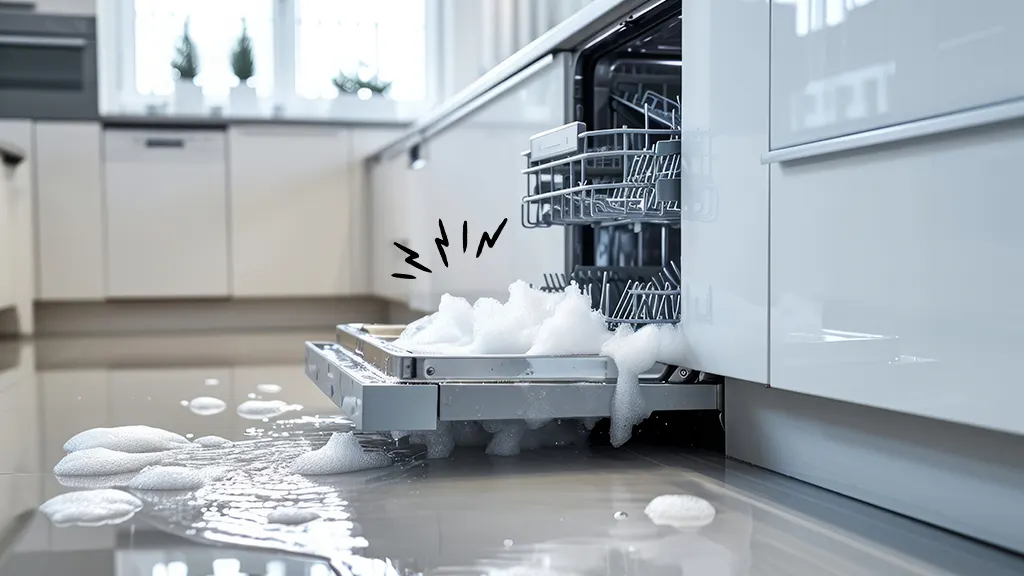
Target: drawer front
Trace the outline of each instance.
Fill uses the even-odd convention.
[[[1020,215],[1024,210],[1020,167],[1024,152],[1024,123],[1020,122],[906,142],[898,147],[869,149],[771,167],[770,281],[771,285],[770,380],[772,387],[1017,433],[1024,433],[1019,407],[1024,403],[1024,388],[1019,385],[1020,351],[1024,346],[1024,270],[1018,253],[1024,241]]]
[[[224,131],[194,130],[150,130],[117,129],[104,131],[106,161],[111,162],[152,163],[210,163],[221,164],[225,163],[226,137]]]
[[[771,72],[771,145],[774,149],[846,135],[972,108],[1024,96],[1024,77],[1019,68],[1019,56],[1024,48],[1024,3],[1017,0],[986,0],[978,3],[955,0],[775,0],[772,5]]]

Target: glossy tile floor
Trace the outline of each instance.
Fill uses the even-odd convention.
[[[0,345],[0,575],[180,576],[373,574],[490,575],[713,575],[952,574],[981,575],[1024,574],[1023,559],[785,478],[713,455],[649,448],[607,449],[570,447],[524,454],[514,458],[489,458],[479,449],[459,449],[451,459],[424,462],[418,446],[398,448],[370,436],[366,444],[391,451],[398,463],[390,468],[332,477],[300,477],[287,472],[296,455],[321,445],[331,431],[346,429],[335,408],[302,374],[303,340],[325,334],[269,334],[261,335],[101,338]],[[189,451],[177,462],[189,466],[223,465],[231,473],[193,493],[137,493],[145,508],[122,524],[97,527],[55,527],[35,507],[60,493],[81,488],[118,485],[115,478],[60,483],[52,473],[66,439],[90,427],[144,424],[198,437],[216,434],[239,442],[225,448]],[[708,527],[690,531],[655,526],[643,513],[648,502],[660,494],[694,493],[712,502],[719,513]],[[303,406],[267,422],[238,417],[235,406],[257,395]],[[283,502],[315,508],[323,518],[302,527],[267,526],[266,515]],[[224,399],[226,411],[200,416],[181,403],[201,395]],[[258,384],[279,384],[277,394],[259,392]]]

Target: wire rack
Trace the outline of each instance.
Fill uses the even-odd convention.
[[[608,321],[609,327],[613,329],[620,324],[676,323],[681,318],[681,275],[676,263],[672,263],[664,269],[656,267],[612,267],[578,266],[571,275],[563,274],[544,274],[544,285],[540,289],[547,292],[558,292],[564,290],[573,280],[592,300],[592,307],[604,314]]]
[[[584,123],[576,122],[534,136],[526,153],[527,167],[523,172],[527,177],[527,194],[522,200],[522,226],[529,228],[548,227],[558,225],[601,225],[631,223],[657,223],[678,226],[681,221],[680,184],[684,165],[679,128],[651,128],[652,111],[651,102],[633,99],[643,106],[644,128],[627,128],[587,131]]]

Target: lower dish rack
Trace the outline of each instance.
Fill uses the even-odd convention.
[[[609,417],[617,374],[616,366],[610,358],[596,355],[562,356],[493,355],[459,356],[408,352],[391,344],[405,327],[396,325],[345,324],[337,327],[336,342],[306,342],[306,374],[361,431],[435,430],[441,421]],[[640,387],[646,406],[658,410],[711,410],[719,408],[718,385],[702,383],[681,383],[687,373],[659,364],[640,377]]]

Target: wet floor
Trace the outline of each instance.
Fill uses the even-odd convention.
[[[60,340],[0,347],[0,575],[163,576],[295,575],[324,576],[332,573],[362,575],[638,575],[1023,574],[1024,559],[717,455],[636,446],[620,449],[574,446],[530,452],[511,458],[487,457],[482,449],[461,448],[450,459],[425,461],[422,448],[369,435],[361,439],[368,449],[388,452],[395,466],[337,476],[303,477],[289,471],[295,457],[322,446],[332,433],[349,429],[334,406],[303,374],[303,339],[326,335],[272,334],[262,335]],[[174,452],[167,463],[222,472],[197,491],[133,491],[143,508],[122,523],[95,527],[56,526],[35,508],[52,497],[74,490],[125,487],[130,477],[56,478],[52,472],[68,439],[86,429],[137,424],[153,426],[193,438],[215,435],[234,441],[229,445]],[[713,503],[717,513],[710,525],[686,529],[657,525],[643,512],[649,501],[662,494],[693,494]],[[267,523],[271,511],[284,507],[314,511],[320,518],[299,527]],[[237,406],[249,401],[278,402],[283,409],[240,417]]]

